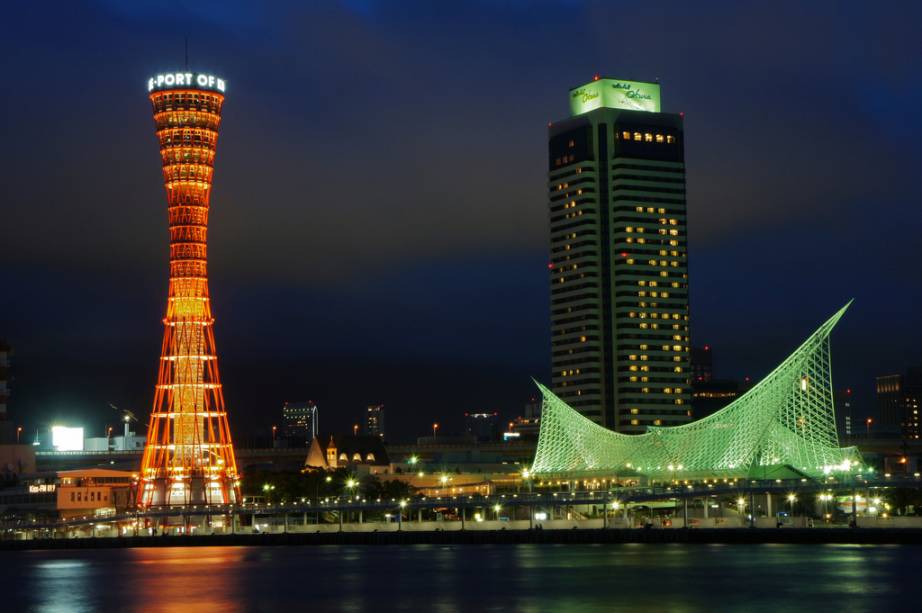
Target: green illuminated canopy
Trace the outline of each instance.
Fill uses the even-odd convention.
[[[840,448],[836,430],[831,379],[829,334],[848,307],[850,302],[831,317],[779,366],[745,394],[723,409],[703,419],[677,427],[651,427],[642,435],[626,435],[607,430],[577,412],[540,384],[543,400],[539,439],[531,472],[537,475],[578,475],[582,474],[637,475],[663,479],[817,477],[856,468],[861,459],[856,447]]]
[[[582,114],[600,108],[608,108],[654,112],[660,112],[661,108],[660,93],[660,85],[656,83],[638,82],[607,78],[598,78],[580,87],[575,88],[570,91],[570,110],[572,116]]]

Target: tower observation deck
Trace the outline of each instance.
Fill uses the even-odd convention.
[[[160,149],[167,204],[170,239],[170,276],[162,348],[151,416],[141,468],[137,502],[142,507],[170,505],[233,504],[240,500],[239,481],[218,368],[207,274],[207,228],[216,145],[225,90],[225,81],[208,74],[181,72],[157,75],[147,82]]]

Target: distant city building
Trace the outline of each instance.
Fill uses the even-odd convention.
[[[356,468],[360,466],[385,466],[389,464],[389,459],[383,442],[379,436],[331,436],[325,448],[326,465],[328,469],[345,468]],[[305,462],[307,468],[309,463],[316,464],[316,453],[312,445]]]
[[[107,437],[89,437],[84,439],[84,450],[89,451],[116,451],[139,450],[144,448],[145,441],[145,437],[136,435],[133,431],[127,437],[123,435]]]
[[[366,432],[368,435],[377,436],[383,440],[385,437],[385,413],[383,404],[377,404],[367,406],[366,421]]]
[[[900,373],[876,377],[876,388],[878,404],[878,417],[877,426],[879,430],[894,432],[899,431],[903,413],[901,400],[903,387],[903,377]]]
[[[922,434],[922,426],[920,426],[920,418],[919,413],[922,402],[922,368],[909,368],[904,378],[904,394],[902,431],[905,438],[914,439],[919,439]]]
[[[581,414],[606,427],[624,433],[643,433],[648,426],[674,426],[690,422],[691,410],[685,174],[683,115],[660,112],[660,84],[600,78],[570,91],[570,117],[549,126],[549,165],[550,263],[552,350],[552,391]]]
[[[488,413],[484,412],[482,413],[465,413],[464,420],[465,434],[474,437],[477,441],[482,442],[494,441],[499,440],[501,428],[500,419],[497,412]]]
[[[298,402],[285,402],[282,408],[282,417],[281,438],[287,441],[289,447],[308,444],[318,433],[318,405],[312,401],[300,401]]]
[[[525,419],[540,419],[543,405],[542,399],[539,397],[532,397],[524,406],[524,415]]]
[[[713,377],[714,368],[713,365],[713,354],[710,344],[698,347],[692,347],[690,352],[692,380],[693,384],[697,382],[709,382]]]
[[[540,428],[540,419],[542,407],[542,402],[538,397],[533,397],[524,406],[524,416],[516,417],[513,421],[508,423],[508,428],[503,434],[503,440],[530,440],[537,439]]]
[[[879,428],[884,432],[898,432],[906,439],[919,439],[921,432],[919,411],[922,400],[922,368],[909,368],[905,374],[896,374],[877,377],[877,392],[879,411]]]
[[[24,474],[32,474],[37,472],[35,451],[36,452],[35,446],[23,444],[21,445],[0,445],[0,484],[5,486],[18,481],[20,476]]]
[[[837,430],[840,441],[850,441],[854,433],[854,426],[857,422],[858,417],[853,413],[853,393],[851,388],[845,388],[834,391],[834,405],[835,409]]]
[[[708,416],[728,405],[741,395],[740,386],[737,381],[729,380],[713,379],[709,377],[707,380],[695,380],[692,386],[693,394],[692,404],[694,420],[697,420]]]

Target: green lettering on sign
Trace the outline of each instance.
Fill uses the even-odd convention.
[[[571,115],[579,115],[600,108],[610,108],[654,112],[661,112],[660,85],[656,83],[638,82],[604,78],[596,80],[570,91],[570,107]]]

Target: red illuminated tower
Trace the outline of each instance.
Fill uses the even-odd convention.
[[[216,144],[225,88],[224,81],[211,75],[185,72],[159,75],[147,81],[161,155],[167,199],[170,237],[170,276],[164,335],[157,382],[138,488],[138,505],[144,507],[169,505],[234,504],[240,500],[239,481],[218,370],[207,276],[207,226]]]

